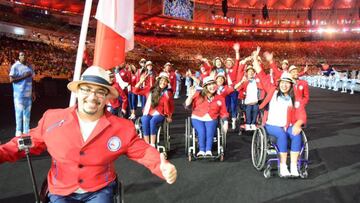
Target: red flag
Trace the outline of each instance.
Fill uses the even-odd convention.
[[[133,49],[134,45],[134,28],[133,24],[134,16],[134,0],[99,0],[97,9],[96,18],[98,20],[97,27],[95,46],[94,60],[93,64],[101,67],[105,69],[110,69],[125,62],[125,52]]]

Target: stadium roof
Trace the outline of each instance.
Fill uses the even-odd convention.
[[[268,9],[310,9],[308,8],[317,9],[337,9],[352,8],[356,8],[360,6],[360,0],[228,0],[228,7],[236,9],[236,8],[249,9],[261,9],[266,2]],[[7,0],[10,2],[20,2],[54,9],[59,10],[66,10],[77,13],[82,12],[84,5],[85,0],[14,0]],[[162,4],[163,0],[135,0],[135,13],[145,13],[151,10],[162,11]],[[217,7],[221,7],[222,0],[194,0],[196,5],[205,5]],[[98,0],[94,0],[92,4],[97,5]]]

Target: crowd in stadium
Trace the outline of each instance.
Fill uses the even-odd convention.
[[[128,61],[133,63],[140,58],[145,57],[153,61],[155,69],[157,69],[168,60],[175,64],[175,68],[177,68],[183,73],[189,68],[197,70],[195,56],[201,54],[207,58],[218,56],[224,58],[229,57],[233,57],[231,47],[234,41],[195,40],[187,39],[177,39],[165,37],[136,36],[136,45],[134,50],[128,53]],[[257,41],[251,42],[240,42],[241,49],[240,55],[245,56],[250,54],[253,48],[259,45],[265,50],[273,52],[277,60],[286,59],[293,64],[300,66],[310,65],[310,73],[316,73],[318,69],[316,67],[323,61],[333,65],[341,65],[340,69],[354,69],[358,60],[358,54],[355,50],[360,50],[360,42],[356,41],[331,41],[303,42],[296,41],[292,42],[284,42],[280,41],[274,42],[263,42]],[[28,53],[29,61],[34,67],[36,74],[40,75],[57,76],[65,76],[71,73],[75,63],[76,52],[75,47],[65,47],[49,43],[45,39],[40,42],[26,40],[1,36],[0,48],[5,51],[0,52],[0,64],[4,67],[8,67],[15,60],[19,50],[23,50]],[[92,54],[92,48],[88,51]],[[38,50],[35,52],[30,50]]]

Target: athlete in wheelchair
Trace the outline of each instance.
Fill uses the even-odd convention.
[[[226,142],[226,134],[228,127],[228,123],[227,119],[229,115],[226,109],[225,100],[224,98],[216,93],[217,89],[216,83],[212,75],[204,78],[201,91],[196,91],[192,88],[188,97],[185,102],[185,106],[188,107],[192,105],[192,110],[191,121],[189,118],[186,123],[185,145],[186,151],[190,162],[194,157],[195,159],[202,158],[210,158],[214,159],[218,158],[222,161],[224,157],[224,153]],[[213,143],[216,139],[217,147],[216,154],[213,156]],[[217,137],[214,139],[215,134],[217,131]],[[222,119],[218,122],[219,117]],[[222,126],[219,129],[218,125]]]
[[[152,87],[146,87],[142,89],[139,88],[142,83],[146,80],[147,74],[143,74],[140,78],[139,82],[135,85],[134,94],[143,95],[147,97],[145,106],[143,110],[143,116],[134,123],[141,137],[143,137],[145,141],[154,147],[165,152],[169,151],[170,146],[169,139],[170,141],[169,132],[169,124],[172,120],[172,114],[174,109],[173,94],[171,90],[168,90],[169,78],[168,74],[162,71],[157,78],[155,85]],[[164,137],[164,146],[159,145],[160,141],[160,137],[161,133]],[[160,129],[161,123],[163,125]]]
[[[165,118],[163,121],[156,124],[156,130],[157,128],[155,146],[158,151],[164,154],[167,159],[168,153],[170,150],[170,140],[169,123]],[[140,117],[135,120],[135,126],[137,133],[140,138],[144,139],[144,136],[142,126],[142,117]]]
[[[283,73],[279,81],[278,87],[272,85],[261,68],[258,61],[254,59],[253,66],[267,94],[267,95],[260,107],[260,109],[266,105],[268,105],[268,110],[265,114],[265,126],[258,129],[253,133],[252,148],[252,158],[255,169],[262,170],[266,161],[266,156],[271,154],[276,155],[276,158],[268,160],[266,169],[264,171],[264,176],[267,178],[271,176],[271,167],[272,162],[277,162],[279,175],[281,177],[307,177],[308,147],[306,137],[302,130],[302,126],[306,123],[306,114],[304,106],[299,101],[295,100],[294,92],[293,91],[294,81],[289,73]],[[290,141],[290,170],[289,172],[287,164],[288,150],[288,141]],[[256,54],[260,51],[259,47]]]

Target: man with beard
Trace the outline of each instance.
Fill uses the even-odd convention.
[[[55,109],[46,111],[36,127],[29,132],[33,145],[30,149],[30,154],[39,154],[47,150],[52,158],[51,167],[48,174],[49,198],[51,202],[104,202],[109,203],[113,201],[113,191],[116,186],[116,176],[114,162],[119,156],[123,155],[149,168],[151,172],[164,179],[170,184],[175,182],[177,175],[175,166],[165,160],[164,155],[160,155],[156,149],[147,144],[137,136],[134,125],[131,121],[115,116],[105,110],[105,106],[108,100],[118,96],[116,89],[112,87],[109,75],[104,69],[96,66],[90,66],[83,74],[80,80],[70,82],[67,87],[77,95],[77,105],[64,109]],[[24,152],[18,150],[18,136],[0,147],[0,163],[7,162],[13,162],[25,156]]]

